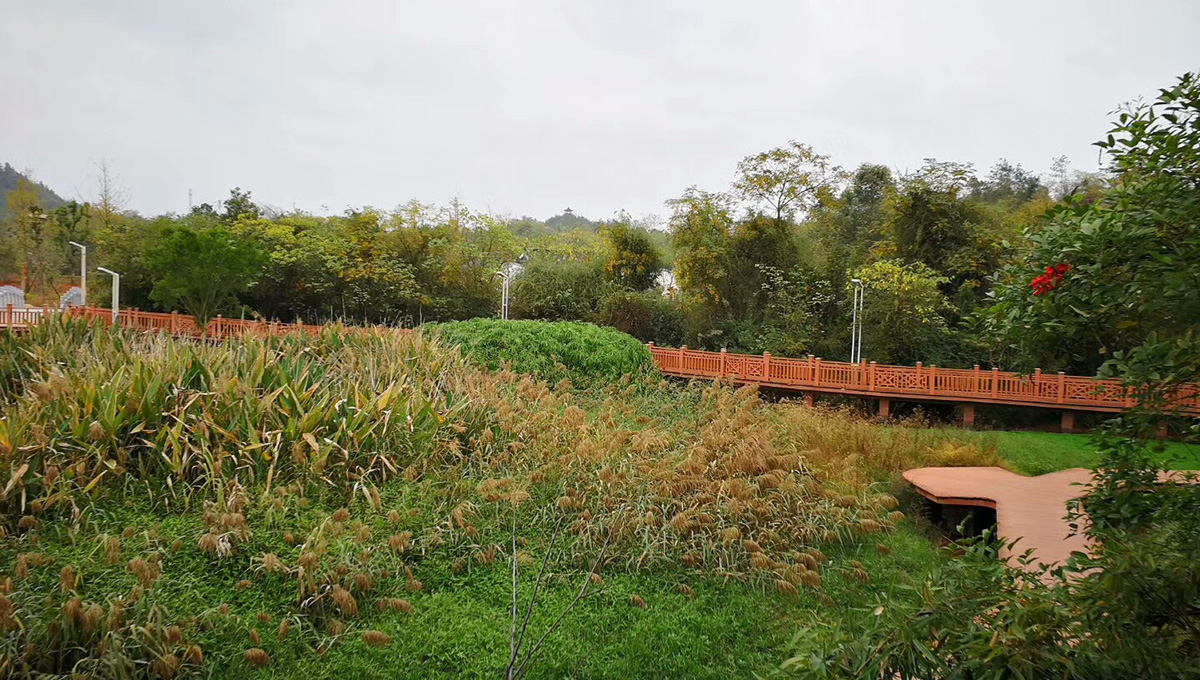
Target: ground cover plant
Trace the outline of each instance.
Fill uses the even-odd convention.
[[[464,353],[492,369],[506,367],[520,373],[527,373],[551,382],[564,378],[587,382],[616,380],[627,374],[641,374],[651,368],[652,361],[648,348],[631,336],[612,329],[580,322],[508,321],[493,319],[474,319],[465,321],[422,326],[422,332],[434,335],[447,344],[459,346]]]
[[[671,385],[641,374],[580,388],[563,378],[552,384],[506,368],[488,371],[453,347],[420,334],[331,328],[318,337],[287,336],[213,345],[125,334],[71,322],[42,325],[25,337],[4,339],[0,568],[0,670],[5,676],[182,677],[385,675],[499,677],[508,663],[513,563],[520,603],[541,583],[528,628],[540,636],[575,596],[584,578],[594,586],[525,670],[528,677],[729,677],[776,667],[794,627],[820,609],[858,617],[868,597],[927,571],[936,557],[888,492],[889,471],[905,458],[979,462],[980,456],[937,433],[892,435],[831,412],[841,431],[792,406],[763,404],[752,389],[715,385]]]

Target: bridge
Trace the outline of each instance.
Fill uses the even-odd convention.
[[[964,427],[974,425],[976,407],[980,405],[998,405],[1060,409],[1062,431],[1072,431],[1076,412],[1120,412],[1136,405],[1136,400],[1118,380],[1044,373],[1039,368],[1031,374],[1000,371],[996,368],[947,369],[918,362],[915,366],[882,365],[865,361],[855,363],[828,361],[812,356],[803,359],[775,357],[767,353],[754,355],[659,347],[649,342],[648,347],[662,374],[691,379],[723,380],[739,384],[753,384],[802,394],[808,404],[812,404],[816,395],[842,395],[878,399],[880,416],[889,417],[892,400],[911,402],[949,402],[962,406]],[[1194,388],[1178,396],[1176,404],[1185,415],[1200,416],[1200,391]]]
[[[219,315],[209,321],[205,327],[198,326],[192,316],[176,312],[168,313],[145,312],[134,309],[118,310],[116,323],[120,328],[143,332],[163,332],[175,337],[216,340],[246,335],[263,336],[290,332],[319,333],[324,326],[298,323],[291,324],[261,320],[226,319]],[[108,327],[114,324],[112,310],[94,307],[68,307],[60,311],[52,308],[26,307],[14,307],[10,305],[0,309],[0,329],[16,332],[20,332],[59,314],[69,317],[97,321]]]

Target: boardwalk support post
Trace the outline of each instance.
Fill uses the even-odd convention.
[[[886,397],[881,397],[879,400],[879,417],[885,420],[889,419],[890,415],[890,399]]]
[[[971,429],[974,427],[976,411],[974,404],[964,404],[963,406],[962,421],[963,427],[967,429]]]
[[[805,405],[809,407],[815,406],[815,393],[807,391],[803,393]]]
[[[1075,412],[1071,410],[1066,410],[1064,409],[1061,414],[1061,432],[1066,433],[1071,433],[1074,429]]]

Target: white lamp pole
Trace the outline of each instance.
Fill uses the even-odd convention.
[[[502,295],[501,316],[502,320],[508,320],[509,314],[509,292],[510,274],[506,271],[496,271],[496,274],[502,278]]]
[[[87,279],[86,275],[87,269],[87,246],[73,241],[69,241],[70,245],[80,248],[81,252],[81,285],[80,285],[82,301],[82,306],[87,306]]]
[[[862,345],[862,312],[864,289],[861,279],[855,278],[851,280],[855,287],[853,291],[852,314],[851,363],[857,363],[861,361]]]
[[[118,324],[120,275],[113,271],[103,267],[98,267],[97,269],[112,276],[113,281],[112,288],[112,321],[114,325]]]

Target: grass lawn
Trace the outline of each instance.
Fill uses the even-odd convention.
[[[1098,456],[1090,443],[1090,435],[1035,432],[1020,432],[998,431],[981,433],[980,438],[986,444],[993,443],[1000,456],[1018,471],[1030,475],[1039,475],[1063,469],[1078,467],[1089,467],[1097,462]],[[1161,452],[1156,453],[1156,458],[1172,469],[1189,470],[1200,469],[1200,446],[1171,442],[1167,442]]]

